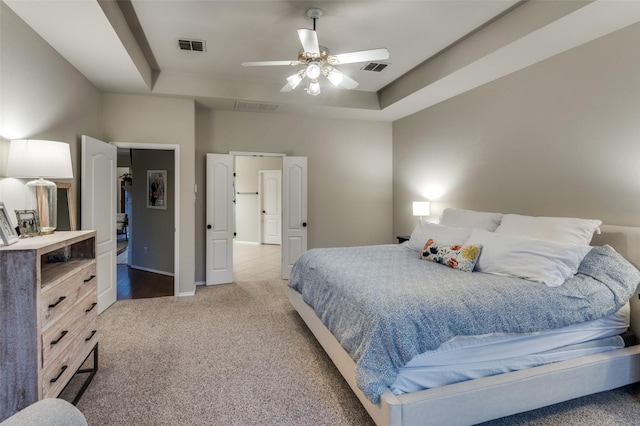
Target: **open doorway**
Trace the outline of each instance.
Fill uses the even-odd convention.
[[[282,156],[265,154],[249,154],[235,153],[234,158],[234,230],[233,253],[233,281],[249,281],[278,279],[282,276],[281,267],[281,225],[282,221],[281,208],[281,190]]]
[[[234,232],[234,197],[236,193],[234,186],[233,171],[234,156],[277,156],[282,158],[282,201],[281,205],[282,219],[281,258],[281,279],[289,279],[294,263],[307,248],[307,158],[280,154],[253,154],[232,152],[228,154],[207,153],[206,159],[206,285],[226,284],[233,282],[233,246],[235,237]]]
[[[179,193],[179,150],[172,145],[161,145],[114,143],[118,148],[118,221],[123,218],[126,222],[126,231],[118,231],[117,282],[117,300],[132,299],[176,295],[178,287],[178,229]]]

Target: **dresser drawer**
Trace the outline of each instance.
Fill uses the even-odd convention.
[[[43,398],[52,397],[57,397],[64,388],[71,378],[82,365],[85,360],[98,341],[97,330],[97,320],[95,317],[92,321],[79,331],[65,352],[62,353],[43,369],[42,384],[42,392]]]
[[[41,327],[43,331],[59,318],[65,315],[68,310],[74,305],[76,301],[82,298],[96,288],[95,282],[96,278],[96,270],[95,263],[93,262],[81,268],[77,272],[67,279],[55,285],[44,287],[39,302],[41,317]]]
[[[65,315],[45,330],[42,334],[42,367],[47,368],[62,352],[72,350],[68,349],[79,337],[86,324],[95,324],[97,315],[97,297],[94,285],[90,290],[90,292],[68,309],[65,310]]]

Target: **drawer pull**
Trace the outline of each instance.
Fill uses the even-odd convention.
[[[61,340],[68,332],[67,330],[63,330],[59,338],[53,341],[51,341],[51,345],[54,345],[60,342]]]
[[[90,277],[84,280],[84,283],[87,283],[94,279],[96,277],[95,275],[91,275]]]
[[[86,338],[85,341],[90,341],[96,333],[97,332],[96,330],[92,330],[92,331],[89,337]]]
[[[84,311],[87,313],[93,310],[94,308],[97,304],[97,302],[93,302],[91,306],[86,310]]]
[[[54,378],[50,380],[51,383],[55,383],[61,376],[68,367],[67,365],[63,365],[58,375]]]
[[[67,296],[61,296],[56,303],[48,305],[49,310],[50,309],[54,308],[58,305],[67,298],[65,297]]]

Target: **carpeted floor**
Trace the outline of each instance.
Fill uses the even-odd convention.
[[[329,359],[288,302],[285,281],[244,282],[212,287],[198,287],[195,297],[143,299],[118,301],[100,316],[100,369],[78,405],[91,425],[373,425],[371,420]],[[631,386],[487,423],[491,425],[623,425],[640,424],[640,387]]]

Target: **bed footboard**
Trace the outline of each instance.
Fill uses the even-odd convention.
[[[616,388],[640,381],[640,345],[533,368],[396,396],[389,391],[383,395],[379,404],[372,404],[357,387],[355,377],[355,364],[336,339],[316,315],[312,308],[305,303],[298,292],[289,288],[289,298],[292,304],[331,359],[371,417],[378,426],[405,426],[419,424],[446,425],[469,425],[535,409],[587,395]],[[531,392],[531,389],[544,389],[546,392]]]

